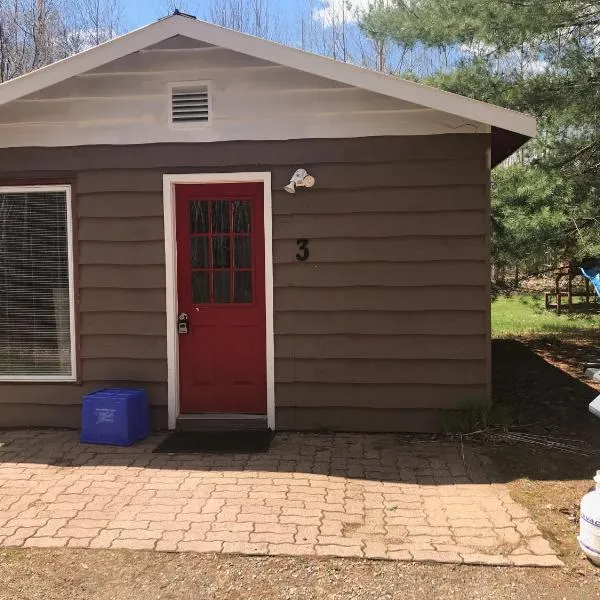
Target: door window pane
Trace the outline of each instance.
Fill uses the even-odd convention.
[[[208,248],[208,239],[205,237],[192,237],[191,241],[192,261],[192,267],[199,268],[205,268],[209,267]]]
[[[190,221],[191,233],[209,233],[208,205],[208,201],[192,201],[190,204]]]
[[[231,301],[230,278],[230,271],[215,271],[213,274],[213,303],[228,303]]]
[[[229,237],[222,236],[212,237],[213,267],[216,268],[228,268],[230,265],[230,241]]]
[[[203,304],[210,303],[209,272],[198,272],[192,272],[192,302],[196,304]]]
[[[251,251],[251,237],[238,237],[236,236],[234,240],[234,266],[238,268],[250,268],[252,260]]]
[[[251,235],[252,231],[252,205],[250,199],[204,200],[197,199],[189,202],[191,257],[192,303],[197,304],[210,304],[253,303],[253,252]]]
[[[229,232],[229,209],[230,201],[212,201],[212,233],[225,233]]]
[[[233,231],[237,233],[251,233],[251,211],[250,202],[246,201],[233,201]]]
[[[252,303],[252,273],[248,271],[240,271],[234,273],[234,302],[239,303]]]

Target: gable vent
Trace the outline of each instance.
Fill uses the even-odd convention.
[[[185,124],[208,123],[210,119],[211,106],[208,85],[196,85],[198,86],[175,87],[171,88],[171,122],[175,124],[187,125]]]

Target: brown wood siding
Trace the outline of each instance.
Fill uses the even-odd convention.
[[[281,358],[276,361],[275,376],[276,382],[289,383],[299,382],[314,383],[358,383],[376,385],[382,383],[415,384],[462,385],[485,384],[487,380],[485,370],[486,365],[483,356],[480,360],[466,359],[403,359],[384,358],[354,359],[331,357],[314,357],[310,358]]]
[[[275,346],[275,354],[276,358],[307,359],[317,358],[327,359],[331,357],[357,359],[422,359],[426,360],[437,359],[452,360],[479,359],[485,352],[485,342],[480,336],[444,335],[408,335],[404,334],[394,335],[376,335],[372,334],[348,335],[303,335],[293,334],[283,335],[278,333]]]
[[[133,356],[125,359],[121,358],[88,358],[83,360],[82,377],[83,381],[95,380],[97,381],[106,380],[154,382],[158,383],[167,381],[167,367],[165,359],[147,359]],[[166,397],[163,402],[166,403]]]
[[[18,147],[0,150],[0,162],[3,172],[21,174],[25,172],[80,172],[95,169],[147,169],[160,170],[166,167],[176,170],[187,170],[191,165],[202,166],[202,170],[217,171],[241,165],[264,166],[290,166],[319,162],[335,164],[362,164],[394,161],[435,160],[454,160],[484,159],[485,148],[490,142],[489,136],[460,134],[460,139],[453,135],[394,137],[369,137],[344,140],[336,139],[310,139],[285,142],[279,141],[242,141],[205,144],[181,143],[153,145],[123,146],[103,145],[97,146],[30,148]]]
[[[412,234],[412,236],[380,238],[356,238],[352,239],[342,238],[321,239],[318,244],[311,244],[311,264],[333,262],[413,262],[463,260],[482,262],[481,257],[485,253],[486,241],[485,236],[431,236],[427,238]],[[291,263],[297,266],[296,253],[296,238],[285,240],[275,240],[273,248],[275,263]]]
[[[1,384],[0,404],[33,404],[44,423],[60,424],[60,417],[47,417],[49,408],[77,406],[83,393],[111,384],[142,385],[150,390],[152,406],[164,408],[156,422],[164,421],[167,393],[164,240],[162,186],[163,173],[271,170],[273,178],[273,219],[276,405],[284,427],[328,426],[337,419],[341,428],[359,428],[362,411],[370,411],[367,420],[387,419],[394,409],[446,409],[489,399],[489,310],[488,277],[489,169],[486,156],[490,142],[489,135],[460,135],[198,144],[165,144],[128,147],[34,148],[0,149],[0,181],[75,181],[76,199],[81,374],[82,384]],[[290,195],[281,191],[296,167],[302,166],[317,178],[317,187]],[[297,238],[309,239],[310,259],[303,264],[295,259]],[[15,423],[14,407],[0,413],[0,422]]]
[[[364,406],[373,410],[401,408],[412,409],[450,409],[467,402],[477,403],[485,392],[485,387],[479,384],[450,386],[429,384],[400,384],[380,383],[376,385],[355,383],[340,384],[318,383],[278,383],[276,387],[277,407],[282,408],[300,406],[306,409],[332,408],[343,409],[349,406]]]
[[[275,286],[274,302],[276,310],[285,311],[305,310],[330,311],[346,310],[355,311],[374,311],[379,310],[392,311],[413,310],[417,308],[421,311],[446,309],[463,311],[481,309],[483,302],[487,300],[484,286],[463,286],[455,284],[451,286],[418,286],[414,287],[362,286],[343,288],[336,287],[326,288],[279,288]],[[124,290],[118,290],[122,295]]]
[[[165,270],[163,265],[81,265],[79,277],[81,288],[111,288],[134,289],[163,289],[165,285]]]
[[[476,185],[460,185],[445,187],[428,185],[413,187],[405,187],[400,190],[394,187],[387,188],[383,187],[370,188],[368,204],[364,202],[364,192],[360,190],[324,190],[314,187],[309,195],[298,195],[293,204],[284,201],[288,198],[287,192],[280,190],[273,190],[274,203],[273,210],[274,215],[331,214],[340,214],[340,206],[343,206],[344,214],[424,212],[475,210],[481,210],[481,188]],[[401,193],[402,201],[397,202]]]
[[[93,193],[80,196],[77,207],[79,218],[114,218],[117,214],[124,218],[137,218],[157,217],[162,220],[163,212],[162,191],[155,193],[141,193],[131,192],[122,194],[118,193],[97,194]]]
[[[82,337],[81,352],[82,359],[93,359],[98,358],[107,359],[111,358],[149,360],[155,359],[166,360],[167,355],[166,348],[166,339],[163,335],[155,336],[133,334],[126,336],[121,334],[103,335],[91,335],[87,334]]]
[[[416,213],[405,212],[398,214],[387,212],[378,213],[326,214],[319,214],[275,216],[273,220],[273,239],[287,239],[302,237],[306,231],[310,231],[311,239],[360,238],[381,238],[413,236],[416,230],[422,238],[432,237],[475,236],[480,235],[483,227],[483,214],[481,210],[461,211],[448,211]],[[118,229],[124,229],[123,233],[130,233],[124,226]],[[151,232],[143,232],[149,236]]]
[[[2,427],[11,428],[35,427],[66,428],[78,429],[80,425],[81,419],[81,408],[77,400],[69,404],[40,404],[32,401],[15,403],[1,403],[0,408],[0,415],[2,422]],[[168,425],[168,413],[166,405],[156,406],[150,405],[150,422],[153,429],[166,429]]]
[[[429,311],[354,311],[314,311],[304,310],[291,312],[278,312],[275,316],[275,329],[280,336],[288,334],[307,335],[344,334],[387,335],[454,335],[457,331],[464,335],[485,336],[487,327],[484,311],[459,311],[451,310]]]
[[[447,421],[447,417],[441,411],[425,409],[404,409],[400,410],[396,408],[375,410],[361,407],[325,408],[284,407],[276,409],[276,420],[279,428],[285,430],[330,431],[328,430],[366,432],[439,432]]]
[[[112,218],[91,218],[87,217],[80,219],[79,236],[79,241],[100,241],[104,242],[121,241],[152,241],[156,240],[160,241],[164,239],[164,226],[162,217],[150,217],[128,218],[124,217]]]
[[[159,265],[164,266],[165,256],[164,241],[148,241],[113,242],[83,241],[79,243],[80,256],[79,261],[80,265],[93,264],[109,266],[116,265]]]
[[[439,261],[403,263],[399,262],[349,262],[327,263],[316,265],[307,262],[304,268],[298,269],[294,263],[276,265],[274,269],[274,281],[276,287],[345,287],[368,286],[409,287],[422,285],[425,279],[432,286],[453,286],[458,279],[463,285],[478,286],[485,275],[485,265],[480,261]],[[162,276],[164,282],[164,273],[160,272]]]
[[[166,315],[164,312],[160,313],[128,313],[104,311],[106,312],[84,313],[81,319],[81,331],[86,335],[152,336],[166,336]]]

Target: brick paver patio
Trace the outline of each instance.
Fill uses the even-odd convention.
[[[355,557],[497,565],[558,566],[562,564],[530,518],[527,511],[513,501],[504,485],[490,482],[490,468],[472,451],[453,444],[434,441],[413,441],[390,435],[326,434],[278,434],[267,454],[243,455],[163,455],[151,453],[162,437],[157,435],[132,448],[79,445],[77,433],[64,431],[0,431],[0,547],[71,547],[154,550]]]

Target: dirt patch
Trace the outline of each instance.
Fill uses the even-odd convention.
[[[596,334],[586,337],[579,333],[576,337],[562,336],[544,336],[518,339],[495,340],[493,344],[493,393],[495,402],[510,407],[513,411],[517,424],[531,432],[553,434],[557,436],[590,443],[597,447],[600,443],[600,421],[589,413],[588,405],[600,392],[600,388],[583,379],[582,365],[586,362],[598,361],[600,353],[600,336]]]
[[[415,564],[398,562],[339,559],[278,558],[144,552],[76,550],[17,550],[0,552],[0,600],[140,600],[272,600],[324,600],[391,600],[397,598],[428,600],[432,598],[461,598],[493,600],[536,598],[544,600],[588,600],[598,594],[597,580],[559,569],[532,569]]]
[[[584,363],[600,362],[600,333],[591,332],[587,334],[575,333],[570,335],[530,337],[521,339],[523,344],[551,365],[570,375],[577,380],[582,380],[587,387],[600,391],[600,383],[582,379]]]
[[[582,376],[582,363],[597,361],[600,353],[600,335],[592,334],[569,337],[544,337],[503,340],[496,340],[493,345],[494,401],[510,408],[515,416],[515,430],[579,446],[582,452],[566,453],[542,446],[520,443],[507,443],[493,439],[485,439],[484,451],[494,462],[502,479],[508,483],[512,498],[529,509],[542,532],[550,541],[570,570],[597,581],[598,570],[589,563],[580,551],[576,538],[579,522],[579,501],[592,485],[591,478],[600,466],[600,420],[589,413],[588,405],[600,392],[600,386],[590,385]]]

